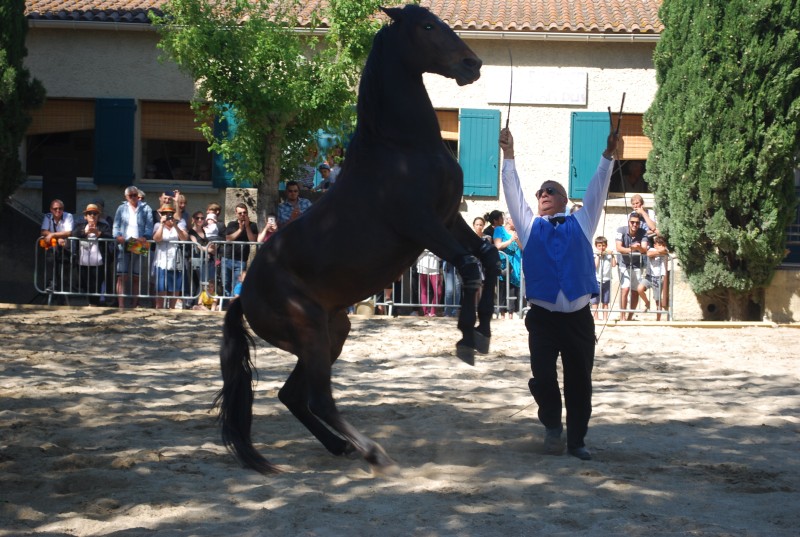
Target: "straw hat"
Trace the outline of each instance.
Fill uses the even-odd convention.
[[[86,214],[90,212],[95,212],[99,213],[101,212],[99,208],[96,204],[91,203],[87,205],[85,211],[84,209],[84,214]]]

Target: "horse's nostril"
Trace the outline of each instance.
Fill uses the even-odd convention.
[[[480,59],[476,58],[466,58],[462,61],[466,66],[472,69],[480,69],[482,65],[482,61]]]

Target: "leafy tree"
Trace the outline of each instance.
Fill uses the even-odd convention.
[[[660,13],[665,29],[654,53],[658,90],[654,101],[645,116],[645,128],[654,145],[648,161],[648,181],[654,191],[660,226],[666,233],[695,292],[723,299],[731,319],[754,317],[752,306],[785,255],[786,230],[797,202],[792,178],[800,147],[800,3],[796,0],[664,0]]]
[[[25,36],[27,32],[27,22],[24,15],[25,0],[8,0],[0,4],[0,200],[4,200],[15,191],[24,180],[18,156],[20,144],[31,119],[26,110],[40,106],[44,99],[44,89],[41,83],[35,79],[31,80],[28,70],[23,67],[23,60],[27,53],[25,45]],[[0,204],[1,211],[4,204]]]
[[[319,128],[334,131],[346,129],[353,121],[358,78],[379,23],[373,16],[381,4],[379,0],[330,0],[312,16],[310,28],[318,28],[324,19],[330,29],[321,35],[311,30],[297,31],[305,3],[298,0],[170,0],[163,7],[164,17],[150,16],[161,32],[160,49],[196,80],[196,101],[193,105],[203,133],[213,150],[223,155],[237,182],[249,182],[259,187],[259,215],[273,210],[278,200],[278,186],[280,179],[295,170],[307,155],[315,133]],[[214,117],[235,117],[235,129],[214,129]]]

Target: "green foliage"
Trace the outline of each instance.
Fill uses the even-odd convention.
[[[165,17],[152,17],[161,33],[160,49],[198,82],[195,107],[203,134],[211,142],[213,150],[223,155],[238,181],[247,180],[255,184],[266,182],[276,191],[281,168],[284,178],[298,168],[313,140],[313,134],[320,128],[333,131],[347,128],[354,120],[355,95],[359,74],[370,48],[371,40],[380,25],[374,17],[381,3],[377,0],[330,0],[325,10],[314,14],[311,27],[324,19],[330,27],[328,32],[298,31],[303,4],[297,0],[268,1],[264,0],[171,0],[163,6]],[[213,118],[232,108],[236,118],[236,130],[232,137],[220,132],[214,133]]]
[[[659,90],[645,117],[645,128],[654,145],[648,161],[648,182],[654,190],[660,229],[664,230],[696,293],[729,292],[745,294],[767,285],[785,253],[786,230],[793,217],[797,202],[792,179],[800,144],[800,4],[795,0],[664,0],[660,13],[665,29],[654,55]]]
[[[27,30],[27,22],[24,16],[24,0],[8,0],[0,4],[0,200],[5,200],[24,180],[18,156],[19,147],[30,121],[27,110],[40,106],[44,99],[44,88],[38,80],[31,80],[28,70],[23,67],[23,60],[27,53],[25,46],[25,37]]]

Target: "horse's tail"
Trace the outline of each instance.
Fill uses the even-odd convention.
[[[220,362],[223,381],[223,386],[214,399],[214,405],[219,407],[218,419],[221,425],[221,433],[223,444],[230,450],[243,466],[265,473],[278,471],[277,467],[264,458],[252,445],[251,434],[253,395],[253,375],[255,370],[250,355],[250,346],[254,346],[254,340],[243,324],[243,312],[240,300],[232,300],[225,316],[223,331],[223,339],[220,351]]]

